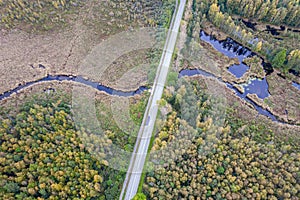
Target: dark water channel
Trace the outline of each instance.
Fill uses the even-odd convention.
[[[265,79],[263,80],[256,80],[258,81],[252,80],[250,83],[250,84],[244,86],[246,92],[242,93],[238,90],[231,84],[229,83],[225,83],[227,87],[234,91],[237,96],[253,105],[258,112],[260,114],[264,115],[268,117],[274,121],[277,121],[276,117],[271,113],[267,110],[266,110],[259,106],[253,101],[247,97],[247,94],[257,87],[260,87],[257,85],[263,85],[266,80]],[[187,76],[202,75],[208,77],[212,77],[217,78],[212,74],[199,69],[185,69],[181,71],[180,70],[179,77]],[[256,93],[260,98],[265,98],[267,93],[268,95],[270,94],[266,91],[267,89],[263,87],[261,90]],[[218,78],[218,80],[224,83],[221,79]]]
[[[87,80],[79,76],[75,77],[77,76],[57,75],[56,76],[48,75],[48,76],[41,79],[35,81],[29,82],[23,85],[20,85],[12,90],[5,92],[2,94],[0,94],[0,100],[2,100],[10,96],[14,93],[16,93],[25,88],[40,82],[55,81],[70,81],[84,84],[96,89],[100,91],[103,91],[108,94],[111,95],[121,96],[126,97],[133,96],[137,94],[141,94],[141,93],[149,88],[142,86],[137,89],[138,90],[125,92],[124,91],[116,90],[112,88],[99,84],[99,83]]]

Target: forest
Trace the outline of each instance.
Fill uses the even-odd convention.
[[[166,89],[162,105],[169,108],[166,120],[161,129],[155,137],[144,182],[142,192],[150,199],[277,199],[296,199],[300,197],[300,178],[299,167],[300,163],[299,144],[292,144],[278,139],[275,133],[266,126],[242,121],[231,115],[228,107],[224,124],[220,119],[223,115],[215,105],[223,101],[207,93],[206,89],[199,80],[192,80],[186,84],[181,84],[170,90]],[[196,100],[191,109],[185,109],[184,105]]]
[[[105,187],[103,182],[106,169],[104,158],[100,159],[96,159],[85,150],[83,144],[80,140],[79,133],[75,128],[70,116],[70,107],[65,103],[61,101],[55,102],[49,102],[45,101],[38,104],[28,103],[23,106],[17,116],[5,118],[1,120],[0,130],[1,166],[0,176],[1,184],[0,195],[1,199],[35,199],[39,198],[48,199],[82,198],[86,199],[94,197],[100,197],[104,192]]]
[[[103,137],[99,137],[97,133],[93,133],[85,128],[81,127],[75,126],[72,116],[71,109],[68,98],[63,100],[57,97],[52,99],[41,97],[35,97],[19,107],[18,114],[8,113],[1,113],[0,136],[0,187],[0,199],[108,199],[113,200],[119,196],[121,187],[123,183],[125,172],[113,169],[105,158],[104,149],[108,149],[112,143],[130,152],[135,142],[114,125],[112,118],[105,118],[102,114],[102,127],[106,133]],[[138,116],[143,112],[146,101],[139,101],[138,105],[132,105],[130,111],[135,122],[139,123],[141,119]],[[106,116],[110,115],[103,105],[98,107],[102,112],[106,112]]]

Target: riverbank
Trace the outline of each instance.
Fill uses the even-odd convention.
[[[284,123],[279,123],[270,119],[269,117],[260,114],[253,106],[253,105],[237,96],[234,91],[229,88],[225,84],[218,81],[214,81],[214,85],[215,84],[219,91],[224,91],[226,102],[225,100],[226,105],[224,105],[229,112],[236,118],[245,122],[252,123],[256,124],[257,126],[262,125],[269,127],[272,132],[276,133],[276,137],[280,140],[287,142],[293,142],[296,146],[300,144],[300,126],[292,124]],[[206,85],[207,79],[211,79],[211,77],[201,75],[196,76],[188,77],[188,79],[202,82]],[[248,95],[251,97],[252,95]],[[253,99],[255,98],[250,98]]]
[[[186,62],[182,67],[184,69],[200,69],[213,74],[213,75],[230,84],[238,90],[246,97],[255,103],[259,107],[273,114],[280,121],[293,124],[300,124],[300,115],[298,110],[299,100],[299,92],[293,85],[291,79],[283,78],[277,70],[266,68],[263,59],[245,47],[231,39],[228,39],[220,41],[208,35],[203,30],[200,34],[200,46],[203,62],[199,61],[200,65],[192,65],[195,64]],[[248,68],[242,73],[238,74],[244,67]],[[231,66],[234,66],[236,71],[231,71]],[[212,63],[216,66],[212,68],[213,65],[206,64],[208,63]],[[288,97],[282,99],[286,94]],[[206,58],[204,62],[204,54]]]

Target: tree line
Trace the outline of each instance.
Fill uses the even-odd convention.
[[[260,21],[277,25],[281,25],[285,24],[291,26],[300,27],[300,5],[298,0],[239,0],[219,0],[218,2],[223,12],[227,12],[230,14],[234,14],[239,15],[243,17],[252,19]]]

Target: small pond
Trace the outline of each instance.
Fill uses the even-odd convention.
[[[259,98],[263,99],[271,95],[269,94],[268,89],[268,84],[266,78],[265,78],[261,80],[259,79],[252,79],[246,84],[242,84],[243,87],[245,91],[244,93],[245,97],[247,94],[256,94]]]
[[[235,75],[237,78],[241,78],[249,69],[250,67],[243,63],[239,65],[237,65],[235,64],[230,66],[228,69],[228,71]]]
[[[240,64],[235,64],[229,67],[228,70],[230,72],[238,78],[240,78],[249,70],[249,66],[243,63],[244,59],[246,58],[255,55],[249,49],[244,47],[230,38],[227,38],[227,39],[223,41],[219,41],[215,38],[209,35],[207,35],[204,31],[200,31],[200,39],[210,44],[217,50],[223,54],[231,58],[236,58],[239,60]]]
[[[295,82],[293,82],[292,85],[298,89],[299,91],[300,89],[300,84],[299,84]]]

